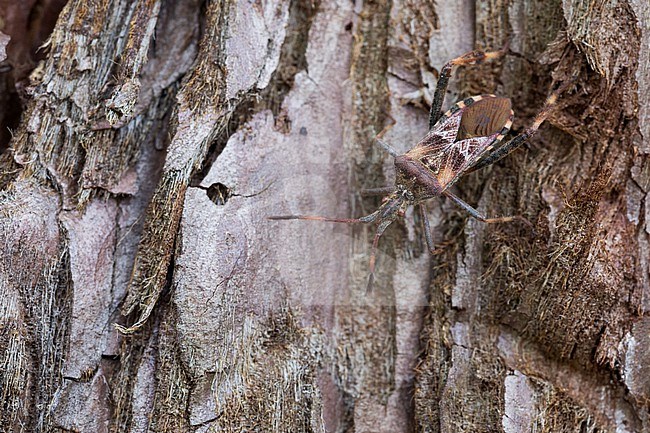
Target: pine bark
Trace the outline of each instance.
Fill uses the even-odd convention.
[[[213,431],[342,432],[650,432],[650,200],[650,7],[645,0],[489,0],[441,2],[422,0],[265,0],[261,1],[71,0],[63,7],[38,61],[32,49],[37,37],[24,29],[46,29],[56,5],[4,2],[0,43],[2,67],[0,122],[13,130],[0,154],[0,430],[10,432],[209,432]],[[514,134],[529,125],[553,87],[574,79],[549,119],[525,146],[489,168],[463,177],[453,191],[489,216],[522,215],[534,224],[534,231],[522,224],[487,225],[472,219],[448,201],[436,198],[426,205],[437,253],[429,255],[418,214],[410,211],[381,238],[374,289],[367,294],[368,259],[375,228],[310,221],[269,221],[267,216],[293,214],[355,217],[372,213],[382,201],[359,191],[392,184],[392,160],[373,140],[389,124],[383,139],[404,153],[426,133],[431,96],[443,63],[472,49],[496,50],[508,44],[512,54],[496,61],[455,71],[445,105],[465,97],[488,93],[511,97],[516,116]]]

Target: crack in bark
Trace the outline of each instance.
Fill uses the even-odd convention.
[[[295,76],[302,71],[307,71],[306,53],[308,42],[308,36],[313,18],[318,8],[319,0],[292,0],[289,9],[289,16],[286,36],[281,49],[278,65],[272,75],[269,84],[259,94],[256,90],[252,90],[241,97],[235,108],[223,135],[219,136],[210,146],[209,150],[200,168],[192,177],[191,185],[195,186],[200,184],[207,175],[214,162],[222,152],[231,136],[249,121],[256,114],[266,109],[270,109],[276,118],[276,122],[281,122],[283,118],[281,110],[284,100],[293,87]]]

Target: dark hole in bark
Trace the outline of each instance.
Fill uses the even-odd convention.
[[[206,193],[212,202],[213,202],[217,205],[224,205],[233,195],[230,189],[226,186],[220,183],[214,183],[207,189]]]
[[[0,66],[0,152],[6,149],[11,139],[11,130],[17,128],[22,112],[25,98],[24,87],[29,84],[29,75],[33,71],[39,60],[44,59],[47,53],[40,48],[45,40],[50,36],[60,12],[67,2],[66,0],[45,0],[34,2],[14,2],[6,2],[6,10],[0,11],[0,16],[11,17],[2,28],[3,33],[11,37],[7,49],[7,58]]]

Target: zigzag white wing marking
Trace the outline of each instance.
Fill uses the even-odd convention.
[[[422,159],[426,157],[428,159],[436,159],[442,154],[447,152],[454,146],[461,120],[461,116],[459,112],[458,115],[454,115],[436,124],[434,128],[406,154],[414,159]]]
[[[447,151],[441,159],[438,168],[437,179],[441,186],[445,189],[456,181],[458,177],[472,165],[486,150],[495,137],[474,137],[468,139],[455,142],[449,151]]]

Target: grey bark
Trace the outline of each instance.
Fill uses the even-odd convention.
[[[486,1],[432,2],[420,0],[366,1],[139,1],[68,1],[46,45],[46,57],[29,77],[13,72],[25,107],[7,149],[0,154],[0,385],[2,431],[159,432],[257,431],[514,432],[650,432],[650,345],[649,204],[650,176],[650,7],[643,0]],[[390,184],[393,174],[391,159],[372,142],[376,133],[393,124],[383,138],[404,153],[426,133],[427,106],[443,63],[474,48],[499,49],[508,41],[515,56],[455,72],[446,103],[474,94],[495,93],[512,98],[517,132],[530,124],[553,85],[577,77],[539,133],[524,147],[490,168],[464,177],[454,191],[489,216],[522,214],[536,226],[481,224],[442,199],[427,204],[437,254],[428,253],[418,215],[410,211],[382,237],[374,291],[365,293],[372,228],[311,221],[268,221],[270,215],[301,214],[349,217],[372,213],[381,201],[360,195],[361,190]],[[22,37],[13,29],[6,34],[16,42]]]

